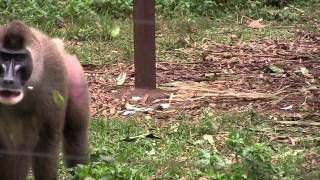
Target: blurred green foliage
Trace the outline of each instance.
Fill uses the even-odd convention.
[[[48,23],[60,23],[66,20],[73,21],[84,17],[102,15],[106,15],[117,18],[123,18],[128,17],[132,14],[133,4],[133,0],[46,0],[28,0],[24,1],[6,0],[2,0],[0,3],[0,19],[2,23],[14,19],[21,19],[39,24]],[[207,16],[212,17],[223,14],[228,13],[240,12],[247,16],[254,17],[261,16],[272,17],[280,19],[286,19],[286,17],[294,18],[295,15],[290,14],[289,10],[282,12],[284,7],[295,2],[303,3],[308,1],[286,0],[191,0],[156,0],[156,5],[157,15],[168,17],[178,17],[182,15],[199,16]],[[266,12],[265,8],[271,6],[278,7],[279,12]],[[316,0],[308,0],[312,2]]]

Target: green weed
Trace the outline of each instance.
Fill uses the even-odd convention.
[[[91,162],[87,165],[83,165],[70,170],[61,170],[60,178],[91,179],[111,178],[122,179],[145,179],[149,178],[176,179],[183,177],[190,179],[202,177],[213,179],[293,179],[302,177],[303,151],[297,151],[293,148],[279,144],[271,145],[265,137],[273,126],[270,120],[252,111],[240,114],[230,114],[223,112],[215,112],[210,109],[204,109],[199,124],[192,124],[187,117],[181,116],[171,122],[160,124],[153,120],[146,120],[140,116],[136,116],[126,119],[119,118],[111,119],[96,118],[92,120],[90,132],[91,150]]]

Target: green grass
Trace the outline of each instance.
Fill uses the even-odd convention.
[[[157,55],[158,59],[166,61],[188,61],[200,59],[202,55],[200,51],[197,51],[196,47],[209,41],[214,41],[225,44],[235,44],[245,42],[251,42],[264,37],[269,37],[275,39],[285,39],[292,38],[294,34],[287,27],[273,28],[277,25],[272,25],[266,28],[259,30],[251,29],[247,28],[245,23],[241,22],[233,17],[226,17],[214,20],[205,17],[201,18],[190,18],[186,17],[177,19],[169,19],[157,18],[156,31]],[[133,62],[133,26],[132,21],[127,19],[123,20],[113,20],[106,17],[101,20],[94,21],[88,24],[88,20],[82,20],[87,23],[75,23],[65,24],[65,27],[52,31],[51,27],[45,27],[44,31],[48,32],[53,36],[63,37],[67,43],[67,47],[70,52],[75,53],[84,64],[111,64],[119,62]],[[112,37],[110,32],[117,27],[121,28],[119,35]],[[193,47],[192,52],[188,53],[182,50]],[[103,22],[108,25],[101,24]]]
[[[157,18],[156,29],[157,56],[159,60],[170,61],[188,61],[200,59],[203,54],[195,48],[209,41],[214,41],[225,44],[234,44],[246,42],[250,42],[267,37],[274,39],[290,39],[294,37],[295,24],[290,26],[284,26],[282,22],[266,21],[267,27],[259,30],[248,28],[244,19],[241,20],[233,15],[223,17],[217,19],[213,19],[206,17],[184,17],[173,19]],[[95,64],[111,64],[119,62],[133,62],[133,24],[131,19],[111,19],[108,17],[99,17],[101,18],[91,20],[85,18],[76,23],[66,23],[64,27],[52,31],[52,26],[42,28],[53,36],[63,37],[68,44],[71,42],[78,42],[77,45],[72,44],[66,47],[73,53],[77,54],[82,62],[86,64],[90,63]],[[114,28],[120,28],[120,33],[112,38],[111,33]],[[303,26],[307,30],[318,30],[311,24]],[[183,51],[188,48],[192,48],[192,51]]]
[[[204,109],[199,123],[192,122],[188,116],[178,116],[172,122],[160,123],[154,120],[147,119],[142,116],[135,116],[127,119],[119,118],[112,119],[96,118],[92,120],[90,132],[91,150],[91,164],[83,166],[70,170],[61,169],[60,177],[66,179],[70,178],[72,173],[74,179],[82,179],[89,177],[96,179],[104,178],[111,179],[145,179],[149,178],[160,179],[178,179],[184,177],[191,179],[205,177],[216,179],[300,179],[308,174],[301,171],[304,160],[304,154],[311,151],[319,153],[320,149],[316,148],[316,144],[312,144],[310,149],[304,149],[302,145],[288,146],[288,144],[276,142],[270,142],[268,137],[273,134],[280,135],[275,129],[276,125],[271,119],[261,116],[254,111],[240,114],[233,114],[213,111],[209,109]],[[289,130],[299,130],[290,126]]]

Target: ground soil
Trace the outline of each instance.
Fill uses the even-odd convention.
[[[90,87],[92,98],[92,107],[91,111],[93,115],[98,114],[108,116],[122,115],[132,111],[141,111],[161,120],[168,119],[178,112],[186,113],[192,116],[198,116],[202,107],[208,107],[236,112],[254,108],[261,112],[277,115],[288,118],[319,119],[320,101],[320,34],[297,31],[295,39],[287,40],[275,40],[268,38],[261,39],[251,43],[242,43],[234,45],[227,45],[211,42],[183,50],[187,52],[200,51],[202,56],[192,62],[164,62],[158,59],[157,66],[157,79],[158,89],[166,90],[165,96],[158,96],[159,98],[152,98],[152,94],[146,92],[138,95],[141,97],[136,100],[123,91],[124,88],[131,89],[134,85],[134,69],[132,65],[123,64],[98,66],[86,64],[85,68]]]

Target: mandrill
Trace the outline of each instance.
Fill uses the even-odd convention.
[[[86,162],[88,158],[88,145],[89,101],[88,87],[85,79],[84,72],[76,57],[69,54],[64,50],[62,41],[58,39],[52,39],[40,31],[26,25],[19,21],[13,21],[9,25],[0,27],[0,179],[5,180],[26,180],[31,166],[33,175],[36,180],[46,180],[57,179],[57,162],[58,158],[60,142],[62,138],[65,166],[70,167]]]

